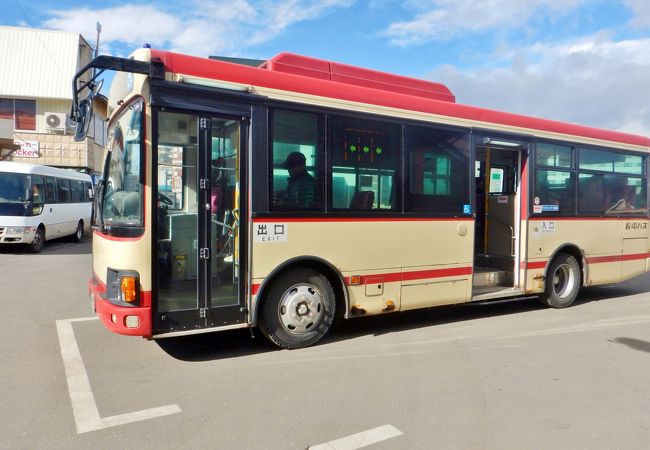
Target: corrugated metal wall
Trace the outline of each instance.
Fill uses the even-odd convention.
[[[71,86],[72,79],[80,64],[86,63],[91,58],[91,52],[86,43],[75,33],[0,26],[0,56],[2,60],[0,64],[0,97],[72,99]]]

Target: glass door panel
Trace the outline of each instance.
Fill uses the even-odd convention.
[[[155,298],[155,334],[222,326],[245,322],[246,316],[243,306],[243,287],[240,282],[242,267],[241,235],[240,218],[242,214],[240,203],[242,180],[241,148],[245,148],[247,121],[240,119],[209,117],[179,113],[159,112],[158,118],[157,174],[155,214],[157,218],[157,294]]]
[[[211,159],[210,163],[211,175],[211,241],[210,248],[214,249],[214,256],[211,268],[211,307],[228,306],[239,303],[237,290],[239,266],[238,262],[239,258],[239,153],[240,129],[238,121],[218,119],[212,119]]]
[[[155,210],[157,218],[158,229],[157,256],[156,260],[158,285],[157,296],[157,328],[161,331],[179,331],[197,328],[200,305],[198,282],[198,219],[199,191],[197,131],[198,116],[179,113],[160,112],[158,118],[157,178]]]

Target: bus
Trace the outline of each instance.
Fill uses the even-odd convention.
[[[96,197],[97,219],[93,241],[93,275],[89,283],[90,299],[104,326],[116,333],[154,339],[221,330],[257,327],[274,345],[291,350],[316,343],[336,320],[471,302],[536,296],[549,308],[571,306],[582,287],[619,282],[647,272],[650,264],[648,198],[650,138],[458,104],[451,90],[441,84],[288,53],[263,61],[213,57],[203,58],[143,47],[127,58],[99,56],[75,76],[72,116],[77,123],[77,138],[83,138],[103,71],[116,71],[109,93],[111,116],[102,187]]]
[[[32,252],[37,253],[42,250],[45,241],[68,236],[75,242],[80,242],[85,232],[90,232],[93,189],[90,176],[79,172],[34,164],[0,161],[0,244],[19,244],[25,246]]]

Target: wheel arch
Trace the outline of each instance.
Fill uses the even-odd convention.
[[[553,260],[561,253],[565,253],[573,256],[576,260],[580,268],[581,276],[581,286],[586,286],[587,274],[588,268],[586,262],[586,258],[582,249],[575,244],[571,243],[564,243],[557,248],[550,256],[547,264],[544,270],[545,279],[548,275],[548,271]]]
[[[44,240],[45,242],[48,238],[48,232],[46,225],[42,222],[40,222],[36,227],[37,231],[38,229],[42,229],[43,230]]]
[[[306,255],[292,258],[284,262],[271,271],[265,278],[258,290],[256,294],[256,300],[252,308],[251,315],[251,321],[253,326],[257,326],[260,307],[264,300],[264,297],[272,282],[281,274],[287,270],[295,267],[306,268],[311,268],[323,274],[331,284],[334,291],[336,304],[336,310],[335,317],[341,317],[341,310],[343,318],[348,318],[349,304],[349,297],[343,276],[339,270],[329,262],[319,257],[310,255]]]

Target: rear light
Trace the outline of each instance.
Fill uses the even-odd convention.
[[[131,275],[125,275],[121,277],[120,288],[121,300],[129,303],[133,303],[137,301],[137,287],[138,283],[137,276]]]

